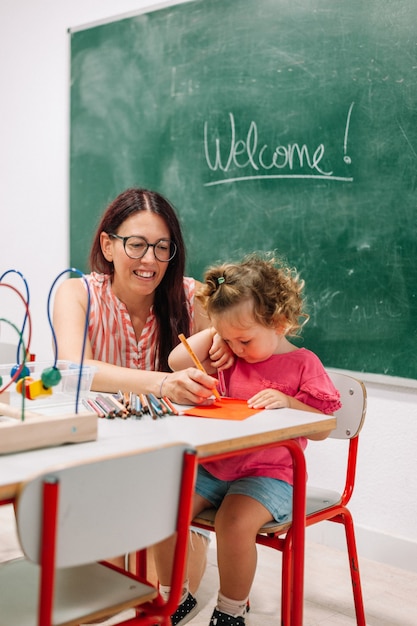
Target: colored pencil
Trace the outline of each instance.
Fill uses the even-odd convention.
[[[193,361],[196,367],[202,372],[207,373],[205,369],[195,353],[194,352],[188,342],[186,338],[183,334],[179,334],[178,336],[181,341],[187,350]],[[215,397],[219,400],[222,398],[216,388],[213,388],[213,393]]]

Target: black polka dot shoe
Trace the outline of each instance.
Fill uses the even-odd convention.
[[[245,626],[245,618],[242,616],[235,617],[222,612],[215,609],[211,617],[209,626]]]
[[[197,601],[190,592],[184,602],[180,604],[174,614],[171,616],[172,626],[178,625],[182,626],[194,617],[198,611]]]

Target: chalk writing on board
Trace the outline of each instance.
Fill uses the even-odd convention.
[[[235,118],[232,112],[229,112],[230,139],[222,141],[218,136],[214,138],[214,147],[209,144],[209,122],[204,122],[204,151],[206,163],[210,170],[216,172],[220,171],[226,173],[235,167],[234,171],[248,168],[252,173],[248,175],[223,178],[205,183],[205,186],[210,186],[240,181],[267,178],[294,178],[303,179],[316,178],[346,182],[353,182],[353,177],[336,176],[333,171],[324,171],[322,161],[325,156],[325,146],[321,142],[314,148],[310,150],[306,144],[292,143],[271,147],[266,143],[260,141],[257,124],[253,119],[249,124],[247,135],[244,139],[237,137]],[[344,136],[344,162],[350,165],[351,159],[347,154],[348,139],[350,120],[354,103],[351,103],[347,117]],[[306,173],[297,173],[293,171],[298,168],[304,169]],[[279,170],[280,173],[268,173],[273,170]]]
[[[344,152],[345,154],[344,159],[345,163],[349,164],[351,163],[351,159],[347,154],[348,135],[349,131],[350,121],[351,116],[353,107],[354,106],[354,102],[352,102],[349,108],[346,124],[345,130],[344,141]]]
[[[407,313],[407,303],[405,300],[399,303],[401,307],[398,307],[398,302],[393,302],[386,299],[377,301],[365,299],[362,304],[352,303],[346,295],[341,291],[332,291],[325,289],[316,300],[310,300],[308,305],[310,317],[309,325],[313,327],[316,323],[315,320],[319,320],[322,310],[326,310],[326,316],[330,319],[346,319],[350,324],[373,323],[377,318],[401,321],[403,315]],[[346,310],[343,314],[340,309],[341,306],[345,306]],[[346,333],[350,333],[349,328]]]

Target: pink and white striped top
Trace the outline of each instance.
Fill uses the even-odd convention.
[[[158,338],[156,320],[152,306],[138,342],[126,306],[114,294],[111,287],[111,276],[93,272],[85,276],[90,288],[90,314],[88,332],[93,352],[93,359],[132,369],[154,370],[155,352]],[[184,276],[184,288],[192,323],[194,323],[194,309],[195,279]]]

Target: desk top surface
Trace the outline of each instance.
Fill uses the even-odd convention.
[[[18,485],[32,475],[55,466],[87,459],[133,451],[179,441],[186,442],[195,447],[200,458],[205,458],[218,453],[247,449],[255,446],[313,434],[335,428],[336,424],[336,417],[292,409],[264,410],[242,421],[234,421],[182,416],[172,416],[156,420],[148,419],[137,420],[129,419],[98,419],[98,437],[96,441],[66,445],[4,455],[0,455],[0,499],[14,498]]]

